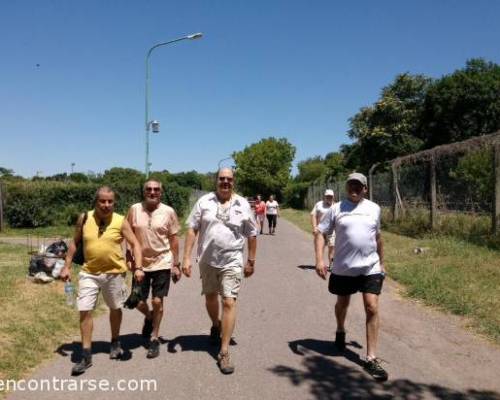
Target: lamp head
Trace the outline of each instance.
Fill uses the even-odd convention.
[[[187,38],[191,40],[199,39],[203,37],[203,33],[196,33],[194,34],[188,35]]]

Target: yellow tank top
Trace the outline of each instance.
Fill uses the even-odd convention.
[[[86,223],[83,228],[84,252],[84,257],[85,261],[81,270],[90,274],[114,274],[123,273],[127,271],[122,249],[121,245],[123,238],[121,231],[124,217],[116,213],[113,213],[110,223],[101,229],[102,233],[99,232],[99,226],[94,215],[94,211],[89,211]]]

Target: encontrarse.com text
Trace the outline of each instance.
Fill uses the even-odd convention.
[[[65,379],[54,377],[50,379],[42,379],[0,380],[0,392],[5,391],[27,391],[34,392],[39,391],[52,392],[108,392],[113,391],[124,392],[128,391],[137,392],[150,392],[157,391],[157,383],[156,379],[121,379],[114,382],[107,379]]]

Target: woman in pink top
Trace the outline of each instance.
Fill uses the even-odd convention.
[[[265,219],[266,211],[266,204],[262,199],[260,195],[256,196],[255,208],[256,220],[259,226],[260,234],[263,234],[263,227]]]

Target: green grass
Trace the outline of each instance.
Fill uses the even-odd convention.
[[[53,226],[34,228],[13,228],[7,227],[0,233],[0,237],[25,237],[28,235],[43,237],[61,237],[65,238],[73,236],[74,228],[73,226],[63,225]]]
[[[44,360],[51,357],[58,346],[68,342],[70,335],[78,333],[78,312],[65,304],[64,285],[60,280],[47,284],[36,284],[26,278],[29,259],[25,246],[0,244],[0,307],[1,311],[0,330],[0,380],[11,379],[19,379],[25,375]]]
[[[406,296],[421,300],[427,305],[436,306],[451,313],[467,317],[469,326],[478,333],[485,335],[500,344],[500,290],[500,255],[498,251],[449,236],[424,236],[420,238],[412,238],[384,231],[385,264],[390,277],[404,285]],[[284,209],[281,215],[306,231],[310,232],[309,215],[307,211]],[[420,254],[414,254],[415,247],[428,249]]]

